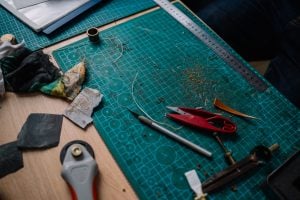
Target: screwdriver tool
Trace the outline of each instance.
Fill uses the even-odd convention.
[[[72,200],[97,200],[96,185],[95,179],[98,172],[98,167],[96,162],[94,158],[94,152],[91,146],[87,143],[83,141],[79,140],[75,140],[70,142],[65,145],[61,151],[60,160],[63,166],[61,173],[62,177],[67,183],[71,191]]]
[[[260,145],[261,146],[256,146],[250,153],[250,155],[240,161],[239,161],[222,171],[214,175],[209,178],[202,184],[203,190],[203,192],[208,193],[212,192],[221,188],[225,186],[231,182],[241,177],[247,173],[251,171],[252,171],[271,159],[272,155],[273,152],[279,148],[279,145],[276,143],[269,147],[270,148]]]
[[[227,149],[223,143],[220,137],[219,137],[217,132],[214,132],[213,135],[223,150],[224,152],[224,156],[227,161],[230,164],[228,165],[232,165],[236,163],[236,162],[232,155],[232,152]]]

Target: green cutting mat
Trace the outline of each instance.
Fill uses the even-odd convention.
[[[0,6],[0,36],[4,34],[10,33],[14,34],[19,41],[25,40],[27,47],[33,50],[40,49],[68,38],[84,32],[91,27],[97,27],[111,22],[119,19],[136,13],[151,7],[155,5],[152,0],[106,0],[106,3],[101,3],[73,20],[73,21],[64,26],[56,32],[48,36],[42,33],[37,33],[32,30],[3,8],[4,7]]]
[[[176,131],[180,135],[205,148],[213,153],[213,158],[209,159],[192,151],[144,125],[138,121],[128,112],[127,107],[136,108],[131,95],[132,84],[136,100],[150,116],[157,120],[178,127],[175,123],[165,117],[167,105],[192,107],[201,106],[212,112],[221,112],[213,107],[212,103],[215,96],[227,104],[250,115],[256,116],[260,120],[246,120],[223,113],[225,117],[230,117],[238,126],[237,136],[224,138],[224,142],[234,153],[234,157],[238,160],[242,159],[257,145],[261,144],[269,146],[277,142],[281,145],[280,151],[276,153],[271,162],[258,170],[255,174],[247,179],[237,183],[237,191],[233,192],[229,187],[219,192],[210,195],[210,199],[260,199],[264,197],[259,185],[265,180],[267,174],[281,163],[299,147],[299,111],[294,107],[271,86],[263,93],[255,90],[238,74],[206,46],[166,13],[162,10],[157,10],[125,23],[101,32],[101,45],[93,45],[86,39],[77,42],[54,52],[53,55],[63,70],[67,70],[83,58],[88,62],[88,72],[86,86],[99,89],[104,95],[103,107],[94,113],[94,124],[116,160],[137,193],[141,199],[193,199],[193,195],[184,176],[184,172],[195,168],[202,181],[206,180],[209,176],[227,167],[223,157],[223,152],[215,140],[209,134],[184,127]],[[197,21],[203,28],[209,31],[201,22]],[[177,5],[182,10],[187,11],[182,5]],[[215,33],[209,32],[215,37]],[[218,38],[219,42],[225,43]]]

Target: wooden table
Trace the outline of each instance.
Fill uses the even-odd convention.
[[[0,180],[0,200],[34,200],[38,199],[47,200],[64,200],[71,199],[71,195],[66,183],[60,175],[62,167],[59,158],[61,150],[66,143],[73,140],[84,140],[92,146],[95,153],[95,158],[99,167],[100,174],[97,178],[98,199],[106,199],[110,200],[115,199],[128,199],[133,200],[138,198],[120,169],[93,125],[89,126],[86,130],[82,130],[64,117],[59,146],[45,150],[27,151],[23,153],[24,167],[15,173],[6,176]],[[20,94],[11,93],[7,92],[4,98],[0,99],[0,144],[4,144],[16,140],[18,134],[30,113],[41,113],[62,114],[70,102],[61,99],[47,96],[40,93]],[[87,36],[83,34],[45,49],[43,50],[50,55],[53,50]],[[148,10],[99,28],[100,31],[124,22],[153,10],[153,9]]]
[[[117,165],[104,143],[100,137],[94,126],[90,126],[85,130],[80,129],[64,117],[62,128],[60,142],[58,147],[45,150],[28,151],[23,152],[24,168],[12,174],[10,174],[0,179],[0,200],[36,200],[34,199],[52,200],[56,199],[63,200],[71,199],[70,193],[66,184],[60,174],[62,165],[59,160],[60,151],[67,142],[77,139],[83,140],[89,143],[93,148],[95,153],[95,157],[99,167],[100,174],[97,178],[97,186],[99,195],[99,199],[137,199],[136,195]],[[30,113],[43,113],[62,114],[64,110],[68,105],[68,102],[57,98],[53,98],[37,93],[33,94],[19,95],[12,93],[6,93],[5,97],[0,103],[0,145],[11,141],[15,141],[22,126]]]

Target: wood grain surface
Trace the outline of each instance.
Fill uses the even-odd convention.
[[[81,140],[85,141],[91,145],[95,153],[95,158],[99,167],[99,175],[97,178],[98,199],[105,200],[134,200],[138,198],[124,175],[111,155],[105,144],[101,138],[101,133],[99,134],[93,125],[88,126],[86,130],[79,128],[66,118],[63,121],[59,146],[45,150],[25,151],[23,155],[24,168],[14,173],[8,175],[0,179],[0,200],[66,200],[71,199],[71,195],[66,183],[60,175],[62,167],[59,158],[61,150],[66,143],[73,140]],[[62,114],[66,108],[70,103],[65,100],[44,95],[40,93],[18,94],[6,92],[4,98],[0,98],[0,145],[10,142],[15,141],[20,130],[30,113],[39,113]],[[44,49],[44,52],[50,55],[54,50],[86,37],[84,33]],[[132,19],[157,9],[158,7],[153,8],[114,22],[98,28],[99,32],[106,29],[126,22]],[[57,65],[54,59],[52,62]]]
[[[100,173],[97,179],[98,198],[107,200],[120,199],[138,199],[116,163],[93,125],[90,125],[85,131],[79,128],[64,117],[59,146],[51,149],[43,150],[27,151],[23,152],[24,168],[14,173],[8,175],[0,179],[0,200],[64,200],[71,199],[71,195],[65,182],[60,175],[62,166],[59,160],[60,152],[63,146],[68,142],[77,139],[87,141],[93,148],[95,153],[95,157],[98,164]],[[39,93],[18,95],[13,93],[6,93],[4,98],[0,100],[0,144],[4,144],[16,140],[19,132],[22,126],[30,113],[41,113],[62,114],[69,103],[63,100],[46,96]]]

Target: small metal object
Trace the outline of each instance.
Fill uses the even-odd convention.
[[[80,146],[78,145],[74,145],[72,148],[71,152],[73,156],[74,157],[78,157],[82,155],[82,150]]]
[[[271,153],[279,149],[279,147],[280,147],[278,143],[276,143],[272,145],[267,149],[269,149]]]
[[[87,143],[81,140],[74,140],[70,142],[65,145],[61,151],[60,156],[60,160],[61,164],[63,164],[65,156],[66,156],[67,151],[71,146],[76,144],[78,146],[79,146],[78,143],[79,144],[84,147],[93,158],[95,157],[94,152],[91,146]]]
[[[87,33],[88,36],[90,41],[93,43],[98,43],[100,41],[99,36],[99,32],[97,28],[93,27],[89,29],[88,29],[86,33]]]

